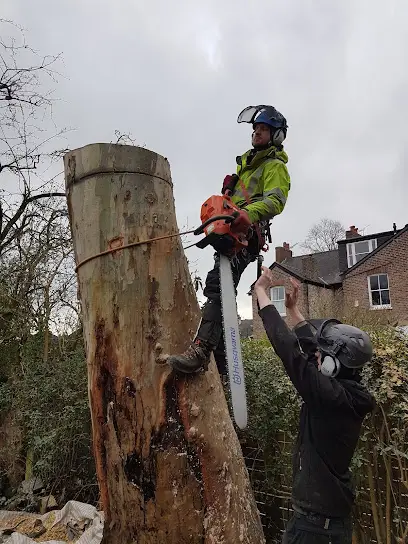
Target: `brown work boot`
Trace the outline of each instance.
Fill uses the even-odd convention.
[[[168,364],[175,370],[181,373],[188,374],[196,373],[202,369],[207,370],[212,350],[212,346],[207,342],[198,339],[191,343],[190,345],[184,353],[170,356],[167,360]]]

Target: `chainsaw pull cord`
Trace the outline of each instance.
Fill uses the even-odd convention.
[[[99,257],[107,255],[125,249],[142,245],[149,244],[156,241],[167,239],[194,233],[196,229],[191,230],[179,233],[176,233],[139,241],[116,247],[112,248],[86,258],[80,262],[78,264],[75,268],[76,273],[80,267],[89,262]],[[182,249],[187,249],[186,247]],[[189,246],[187,247],[193,247]],[[192,244],[193,245],[197,244]]]

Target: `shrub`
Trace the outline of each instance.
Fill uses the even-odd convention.
[[[363,382],[376,398],[377,406],[372,415],[366,418],[358,448],[354,457],[352,467],[356,477],[358,490],[356,506],[355,535],[356,542],[365,543],[374,538],[379,542],[397,541],[407,535],[408,455],[408,338],[392,328],[373,324],[365,328],[371,337],[374,345],[374,358],[363,370]],[[285,496],[285,492],[291,485],[291,466],[286,443],[292,445],[298,424],[299,405],[297,393],[284,372],[283,366],[266,340],[247,340],[243,342],[249,412],[249,425],[243,436],[244,442],[250,440],[256,442],[262,450],[266,468],[264,476],[256,477],[261,483],[263,490],[275,495]]]

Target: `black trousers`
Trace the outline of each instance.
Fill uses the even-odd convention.
[[[196,337],[197,338],[208,343],[212,346],[219,373],[222,375],[227,375],[227,368],[224,345],[222,319],[220,284],[220,271],[219,254],[215,252],[214,259],[214,267],[207,275],[204,291],[207,301],[204,305],[202,313],[202,319]],[[260,250],[257,236],[256,235],[249,239],[248,248],[243,250],[231,259],[231,264],[234,286],[236,291],[242,274],[249,264],[257,259]],[[234,304],[236,301],[230,301]]]
[[[311,514],[304,515],[295,512],[293,516],[288,523],[286,530],[283,536],[282,544],[352,544],[352,526],[351,517],[331,519],[326,525],[326,519],[322,516]]]

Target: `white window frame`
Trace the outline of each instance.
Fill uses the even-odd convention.
[[[286,317],[285,295],[286,294],[284,285],[280,285],[282,286],[276,286],[271,288],[270,291],[270,298],[272,303],[279,312],[279,313],[282,317]],[[283,289],[283,299],[274,298],[274,293],[279,289]],[[275,302],[283,302],[283,312],[279,311],[280,310],[276,307]]]
[[[387,273],[381,273],[377,274],[373,274],[367,277],[368,289],[370,304],[370,308],[371,310],[375,310],[392,309],[391,299],[390,292],[390,286],[389,277]],[[380,276],[383,275],[387,276],[388,289],[382,289],[380,288],[379,279],[378,282],[379,288],[378,290],[381,294],[381,291],[388,291],[389,293],[389,297],[390,303],[386,304],[374,305],[372,299],[372,294],[371,283],[370,281],[371,277],[378,277]]]
[[[356,256],[359,255],[367,255],[377,248],[377,238],[366,240],[355,240],[352,242],[347,243],[347,256],[348,268],[352,267],[357,263]],[[356,249],[355,244],[361,242],[367,242],[369,247],[369,251],[363,254],[361,253],[356,253]]]

